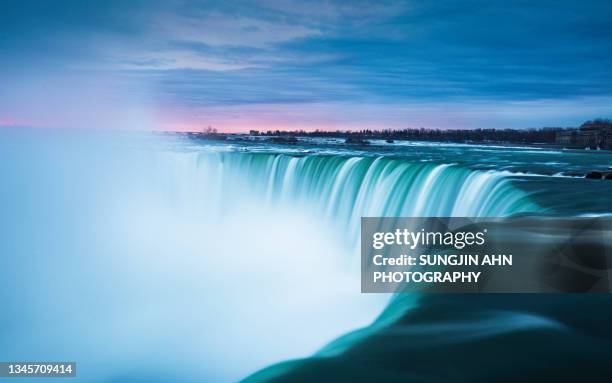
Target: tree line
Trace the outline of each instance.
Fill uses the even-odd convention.
[[[547,127],[545,128],[521,129],[458,129],[445,130],[420,128],[390,129],[373,130],[368,129],[353,131],[325,131],[321,130],[309,131],[299,130],[293,131],[271,130],[263,132],[251,130],[250,135],[275,136],[296,136],[319,137],[341,137],[357,139],[411,140],[418,141],[440,141],[463,142],[500,142],[523,143],[554,143],[557,131],[575,129],[573,128]]]

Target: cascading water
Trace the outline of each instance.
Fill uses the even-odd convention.
[[[84,381],[152,381],[151,375],[177,381],[233,381],[273,363],[287,359],[308,356],[338,336],[373,322],[388,304],[388,295],[360,295],[357,255],[354,251],[361,216],[504,216],[538,209],[528,197],[497,172],[470,170],[456,165],[406,161],[401,158],[319,154],[303,155],[208,150],[174,142],[170,150],[164,144],[126,145],[77,141],[67,147],[63,142],[44,141],[39,145],[6,145],[0,167],[6,180],[3,192],[3,229],[2,260],[0,285],[7,315],[0,319],[0,350],[11,351],[0,359],[45,360],[51,351],[55,359],[78,360],[82,367],[78,377]],[[394,302],[375,323],[388,323],[406,308]],[[72,342],[64,342],[66,333],[70,334]],[[27,311],[20,302],[29,302]],[[56,323],[50,332],[47,323]]]
[[[274,206],[282,203],[292,207],[301,206],[314,210],[320,219],[342,225],[342,237],[354,241],[359,231],[360,216],[437,216],[502,217],[517,213],[538,210],[537,206],[530,201],[526,194],[512,186],[506,177],[495,171],[474,171],[450,164],[413,163],[387,157],[364,157],[333,155],[315,155],[297,156],[281,154],[222,152],[218,153],[194,153],[199,171],[215,185],[226,201],[218,201],[219,206],[229,206],[236,197],[233,193],[241,194],[246,189],[251,195],[257,195],[263,203]]]
[[[524,193],[511,186],[507,178],[494,171],[473,171],[453,165],[438,165],[427,163],[413,163],[385,157],[355,157],[335,155],[324,155],[296,156],[280,154],[221,152],[221,153],[195,153],[198,168],[202,168],[202,174],[220,185],[225,185],[230,188],[224,192],[237,192],[228,183],[237,177],[250,184],[250,192],[257,192],[264,196],[267,203],[285,202],[313,204],[327,218],[334,217],[348,223],[363,216],[503,216],[537,208],[526,197]]]

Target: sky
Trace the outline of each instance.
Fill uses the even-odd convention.
[[[16,126],[163,130],[200,130],[209,126],[224,132],[243,132],[251,129],[322,130],[426,128],[524,128],[548,126],[576,126],[588,119],[612,117],[612,5],[611,1],[501,1],[479,0],[449,1],[296,1],[292,0],[216,1],[176,0],[163,1],[125,0],[1,0],[0,5],[0,126]]]

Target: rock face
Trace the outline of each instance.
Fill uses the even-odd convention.
[[[369,141],[366,140],[360,137],[348,136],[345,141],[346,144],[361,145],[369,145]]]
[[[603,180],[601,179],[608,180],[612,180],[612,171],[604,172],[597,171],[593,171],[588,173],[585,175],[585,178],[590,179],[596,179]]]
[[[287,144],[291,144],[293,145],[298,143],[298,139],[294,136],[277,136],[279,137],[274,137],[272,138],[272,142],[276,143]]]
[[[225,134],[215,133],[206,133],[192,132],[188,132],[187,135],[191,139],[220,141],[224,141],[228,138]]]
[[[594,171],[586,174],[585,178],[590,179],[602,179],[602,173],[600,172]]]

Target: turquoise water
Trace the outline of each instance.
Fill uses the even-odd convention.
[[[508,216],[516,214],[609,214],[611,182],[569,177],[565,173],[608,168],[612,156],[604,152],[571,152],[523,147],[490,147],[450,144],[402,143],[356,148],[320,140],[289,147],[258,142],[212,142],[157,136],[120,137],[31,132],[2,132],[0,170],[3,176],[0,257],[0,294],[5,310],[0,319],[0,360],[77,360],[80,381],[236,381],[252,374],[252,380],[280,379],[312,381],[315,377],[336,376],[338,381],[356,379],[345,371],[355,371],[362,380],[372,380],[382,372],[389,381],[424,375],[426,368],[387,369],[380,355],[412,356],[416,349],[435,352],[437,343],[447,347],[449,341],[460,351],[474,339],[485,342],[525,331],[557,332],[571,323],[584,327],[596,323],[577,318],[571,307],[594,313],[596,304],[609,308],[606,298],[529,298],[460,296],[447,298],[359,294],[359,256],[356,249],[360,216]],[[583,341],[580,353],[601,353],[601,341]],[[375,363],[362,370],[354,367],[365,359]]]
[[[612,183],[595,180],[583,179],[584,174],[591,171],[609,171],[612,167],[612,151],[571,150],[555,148],[513,145],[475,145],[451,143],[397,141],[390,144],[380,140],[372,140],[369,146],[345,145],[341,139],[300,138],[299,145],[280,145],[267,142],[263,137],[240,138],[242,139],[222,143],[202,140],[191,140],[191,145],[216,152],[221,151],[282,154],[293,156],[306,156],[311,155],[395,159],[404,164],[413,164],[450,165],[453,169],[480,170],[504,178],[516,188],[529,194],[531,201],[536,203],[548,214],[605,214],[611,211],[609,196],[612,191]]]
[[[595,170],[606,170],[612,168],[612,152],[608,151],[571,150],[553,147],[545,147],[513,145],[492,145],[431,142],[396,141],[392,143],[387,143],[381,140],[371,140],[368,146],[346,145],[342,139],[298,138],[298,145],[281,145],[270,142],[263,137],[230,137],[226,142],[218,142],[203,140],[191,140],[194,144],[217,150],[226,150],[299,154],[333,154],[392,157],[414,162],[455,163],[473,169],[490,169],[535,175],[557,175],[579,173]]]
[[[304,207],[315,213],[322,223],[339,226],[343,238],[356,243],[359,230],[360,218],[366,216],[505,216],[520,212],[537,211],[540,207],[531,201],[527,194],[512,185],[505,175],[494,171],[474,171],[455,164],[416,163],[384,156],[366,156],[331,154],[319,154],[301,155],[226,151],[214,153],[195,152],[197,167],[207,174],[213,175],[211,181],[222,189],[226,201],[220,201],[219,205],[227,205],[240,196],[227,196],[234,191],[241,192],[244,187],[262,203],[270,206],[285,204],[295,207]],[[245,185],[241,187],[234,184],[237,174]]]

